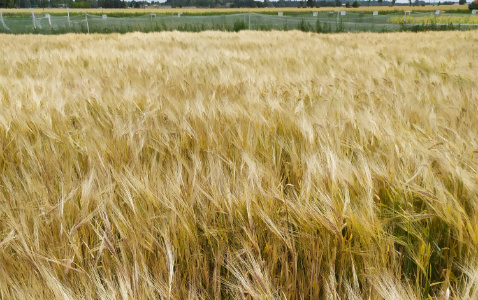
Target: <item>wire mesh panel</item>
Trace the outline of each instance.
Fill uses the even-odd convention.
[[[113,17],[105,15],[92,15],[88,14],[68,16],[53,16],[42,14],[36,14],[16,16],[7,16],[0,14],[0,32],[13,33],[31,33],[52,34],[73,32],[96,33],[124,32],[139,31],[143,32],[171,30],[190,31],[217,30],[225,31],[254,30],[296,30],[320,32],[356,32],[360,31],[385,32],[404,30],[422,25],[426,28],[433,29],[442,22],[451,29],[478,29],[478,17],[470,14],[437,15],[432,12],[424,13],[411,13],[405,16],[403,12],[388,14],[384,13],[378,14],[371,12],[352,12],[348,11],[344,14],[340,12],[320,12],[290,15],[284,14],[280,15],[248,13],[225,15],[191,16],[181,14],[169,15],[149,14],[131,17]]]

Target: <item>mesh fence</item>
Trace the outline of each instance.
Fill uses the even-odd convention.
[[[352,12],[321,12],[307,15],[285,16],[249,13],[239,14],[203,16],[165,15],[150,14],[136,17],[126,17],[122,18],[87,14],[71,16],[51,16],[47,14],[32,14],[28,16],[13,16],[9,17],[3,16],[0,11],[0,32],[17,34],[26,33],[52,34],[73,32],[92,33],[128,32],[135,31],[147,32],[154,31],[169,31],[173,30],[188,31],[220,30],[225,31],[254,30],[292,30],[297,29],[305,31],[326,32],[358,32],[362,31],[387,32],[405,30],[419,26],[431,29],[478,29],[478,21],[474,24],[460,24],[460,18],[469,18],[469,15],[461,15],[453,14],[453,18],[459,22],[441,24],[433,21],[438,20],[436,14],[430,13],[412,13],[406,17],[404,13],[386,14],[381,15],[371,12],[356,13]],[[428,22],[426,27],[424,22],[415,24],[405,21],[408,18],[415,20],[424,19]],[[401,22],[402,17],[405,22]]]

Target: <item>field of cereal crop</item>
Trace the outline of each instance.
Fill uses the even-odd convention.
[[[235,33],[213,32],[189,33],[179,32],[43,36],[33,35],[1,35],[0,68],[0,299],[331,299],[478,299],[478,102],[476,32],[320,34],[298,32],[243,32]]]

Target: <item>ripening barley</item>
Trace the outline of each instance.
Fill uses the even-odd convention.
[[[474,25],[478,24],[478,16],[437,16],[429,15],[431,16],[417,17],[407,16],[404,21],[404,17],[392,17],[387,20],[391,23],[402,24],[402,23],[409,24],[422,24],[426,25],[435,24],[453,24],[457,25],[459,24]]]
[[[360,299],[478,299],[478,96],[476,48],[478,38],[475,32],[319,35],[293,32],[190,33],[166,32],[156,34],[29,36],[2,35],[0,51],[0,294],[2,299]]]

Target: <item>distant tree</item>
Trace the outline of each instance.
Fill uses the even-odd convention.
[[[466,0],[459,0],[459,5],[465,5],[466,4]]]
[[[30,7],[30,0],[13,0],[13,7],[22,8],[26,8]],[[0,0],[0,7],[2,7],[2,0]],[[9,1],[4,1],[4,3],[7,3]]]
[[[351,4],[350,6],[350,2],[346,2],[345,4],[346,8],[350,8]]]
[[[382,5],[383,1],[384,0],[378,0],[378,2],[380,3],[380,7]]]
[[[284,0],[278,0],[280,1],[276,2],[276,7],[285,7],[286,5]]]
[[[361,5],[360,4],[357,0],[353,2],[352,7],[357,8]]]
[[[95,0],[86,0],[86,1],[90,6],[92,8],[97,8],[98,6],[97,1]],[[61,0],[58,0],[56,1],[61,3]],[[52,7],[56,7],[59,5],[53,6],[53,5],[52,3]]]
[[[90,8],[90,4],[88,2],[82,1],[76,1],[71,4],[71,8]]]
[[[315,7],[315,1],[313,0],[307,0],[307,7],[311,7],[309,8]]]

